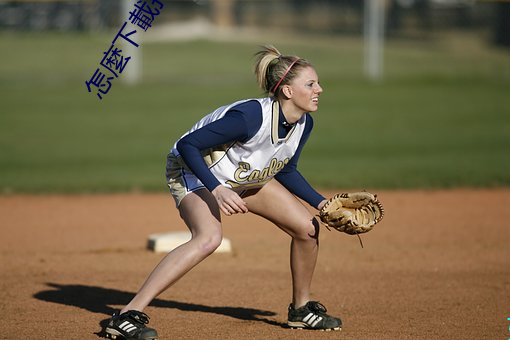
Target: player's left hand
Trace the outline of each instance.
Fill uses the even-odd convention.
[[[319,206],[319,216],[322,222],[327,226],[348,234],[354,235],[370,231],[377,223],[381,221],[384,215],[384,209],[381,203],[374,194],[367,192],[355,192],[349,193],[337,194],[324,203],[324,200]]]

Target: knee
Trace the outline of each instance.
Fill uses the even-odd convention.
[[[296,239],[304,241],[316,242],[317,241],[319,236],[320,226],[319,221],[314,217],[307,221],[306,222],[299,230],[299,232],[293,237]]]
[[[222,241],[222,232],[215,232],[213,233],[209,233],[205,235],[201,235],[194,238],[196,242],[199,251],[203,256],[207,256],[213,253],[220,245]]]

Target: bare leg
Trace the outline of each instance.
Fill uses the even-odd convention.
[[[190,230],[192,234],[192,239],[188,242],[175,249],[166,255],[150,274],[134,298],[120,311],[123,313],[129,310],[135,310],[142,311],[156,297],[168,288],[209,255],[221,244],[222,236],[221,219],[219,209],[215,199],[207,190],[203,189],[193,193],[188,194],[182,201],[179,207],[180,214]]]
[[[250,211],[271,221],[292,237],[290,253],[290,261],[292,277],[293,293],[293,304],[296,309],[306,304],[310,299],[310,292],[312,279],[318,255],[318,242],[319,224],[306,207],[276,180],[272,180],[255,194],[244,198]]]

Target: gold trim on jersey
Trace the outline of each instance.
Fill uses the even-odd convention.
[[[276,99],[272,104],[272,118],[271,135],[271,139],[273,144],[277,144],[280,142],[287,142],[287,141],[291,136],[295,129],[296,125],[295,123],[284,138],[279,138],[279,132],[278,134],[279,127],[279,123],[280,107],[279,103]]]
[[[209,168],[220,161],[227,153],[231,146],[232,147],[234,143],[229,143],[231,144],[225,144],[206,149],[201,152],[201,154],[205,162]]]
[[[231,143],[229,144],[225,144],[206,149],[201,151],[201,155],[206,164],[208,168],[210,168],[220,161],[224,157],[225,157],[228,151],[235,143]],[[183,168],[188,171],[192,172],[186,164],[183,159],[181,155],[176,156],[176,160],[180,165]]]
[[[229,185],[233,188],[240,187],[238,186],[247,187],[261,186],[266,183],[276,175],[290,160],[288,157],[283,160],[279,160],[276,158],[271,158],[269,165],[261,170],[259,169],[253,169],[251,172],[251,165],[246,162],[239,162],[237,168],[234,173],[234,180],[227,180],[225,183]]]

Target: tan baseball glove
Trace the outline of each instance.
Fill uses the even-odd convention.
[[[318,213],[321,220],[329,229],[330,227],[342,232],[352,235],[356,235],[370,231],[376,223],[380,222],[384,215],[384,210],[382,205],[374,194],[367,192],[356,192],[352,193],[347,193],[337,194],[328,200]]]

